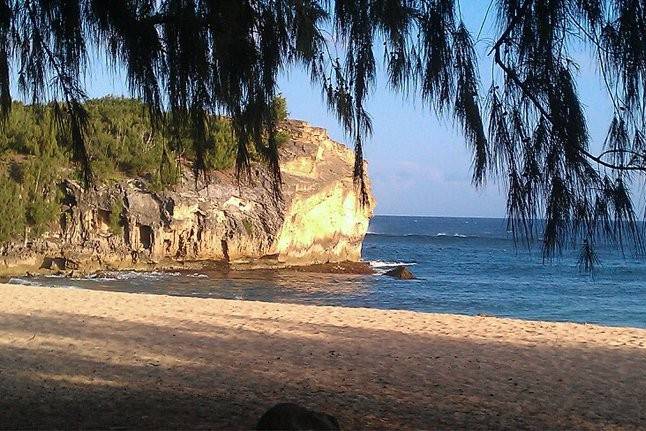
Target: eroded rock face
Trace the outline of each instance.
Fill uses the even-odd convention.
[[[262,165],[252,164],[249,181],[238,182],[233,172],[212,172],[208,183],[196,182],[187,168],[181,184],[170,190],[157,193],[146,189],[142,181],[134,179],[85,191],[71,180],[61,184],[65,197],[59,229],[27,244],[5,244],[0,257],[0,273],[22,273],[27,270],[80,268],[87,271],[109,268],[126,268],[172,266],[190,261],[258,262],[293,265],[360,260],[361,245],[375,204],[371,195],[368,204],[362,205],[352,179],[353,154],[348,148],[331,140],[324,129],[316,128],[299,121],[289,121],[284,127],[290,138],[281,148],[282,199],[276,198],[270,174]],[[115,208],[123,208],[115,218]],[[120,218],[120,226],[115,225],[115,220]]]

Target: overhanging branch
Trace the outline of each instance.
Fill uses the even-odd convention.
[[[535,94],[531,91],[523,80],[521,80],[514,70],[505,63],[501,58],[500,49],[531,4],[533,0],[526,0],[494,45],[489,54],[494,53],[494,61],[503,71],[506,75],[522,92],[532,103],[542,116],[554,127],[555,124],[549,113]],[[579,150],[583,156],[607,168],[622,171],[637,171],[646,172],[646,166],[624,165],[618,165],[604,161],[602,157],[613,152],[607,150],[598,156],[592,154],[584,148],[580,148]],[[629,152],[646,160],[646,154],[642,155],[633,152]]]

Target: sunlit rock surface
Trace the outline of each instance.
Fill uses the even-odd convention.
[[[5,274],[44,270],[73,270],[90,271],[108,268],[177,267],[197,261],[213,261],[252,265],[302,265],[359,260],[363,241],[375,202],[371,194],[366,204],[362,205],[352,177],[354,157],[350,149],[330,139],[324,129],[313,127],[304,122],[291,120],[283,126],[290,138],[281,148],[282,197],[277,199],[271,176],[265,167],[259,164],[252,164],[250,178],[239,181],[232,171],[210,173],[208,183],[196,181],[187,167],[181,184],[162,192],[148,191],[141,180],[134,179],[85,191],[72,181],[62,183],[65,200],[58,229],[30,243],[5,244],[1,250],[0,272]],[[120,208],[120,225],[115,225],[115,208]]]

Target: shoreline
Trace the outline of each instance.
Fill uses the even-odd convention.
[[[433,316],[487,318],[541,324],[565,324],[585,326],[592,326],[604,328],[635,330],[646,330],[646,326],[632,326],[624,324],[615,324],[591,321],[559,320],[549,320],[536,318],[507,316],[485,313],[449,312],[414,310],[403,308],[391,308],[369,307],[358,305],[335,305],[320,303],[308,303],[283,301],[275,302],[268,299],[258,299],[250,298],[236,299],[176,294],[172,295],[166,293],[150,292],[143,290],[130,291],[116,290],[69,285],[47,285],[41,280],[40,284],[32,283],[10,282],[15,278],[29,280],[30,277],[21,276],[5,277],[0,276],[0,288],[7,286],[14,287],[83,290],[98,292],[109,292],[129,294],[160,296],[174,298],[182,298],[233,301],[254,302],[272,304],[301,305],[319,307],[346,308],[370,311],[371,310],[390,312],[407,312]],[[327,275],[345,274],[350,275],[383,275],[373,271],[372,273],[321,271],[316,268],[312,269],[300,267],[265,269],[259,268],[242,270],[238,269],[230,270],[237,273],[252,272],[261,273],[265,271],[285,271],[299,273],[309,273]],[[183,271],[168,269],[155,271],[131,271],[135,273],[166,273],[172,275],[192,275],[195,271],[187,270]],[[53,277],[63,279],[73,279],[65,275],[54,275]],[[93,275],[102,276],[105,272],[98,272]],[[227,273],[220,273],[221,276]],[[114,271],[105,271],[109,273]]]
[[[528,318],[504,316],[485,313],[472,314],[456,312],[451,313],[447,312],[411,310],[403,308],[381,308],[350,305],[345,306],[321,304],[307,304],[295,302],[274,302],[269,300],[255,299],[235,299],[182,295],[171,295],[163,293],[152,293],[143,291],[129,292],[117,290],[91,289],[83,287],[60,285],[53,285],[49,286],[32,284],[8,283],[12,277],[7,279],[0,277],[0,293],[4,287],[21,287],[26,288],[75,290],[97,292],[119,293],[129,295],[159,296],[169,298],[185,298],[195,300],[208,300],[234,302],[245,302],[263,304],[275,304],[323,308],[360,310],[368,312],[375,311],[390,313],[410,313],[417,315],[434,317],[486,319],[494,319],[519,323],[569,325],[613,329],[621,329],[643,331],[646,338],[646,327],[638,326],[614,325],[596,322],[578,322],[570,320],[545,320]],[[244,271],[263,271],[261,269]],[[347,273],[351,275],[363,275],[354,273]],[[65,275],[61,278],[70,278]],[[310,272],[308,271],[295,271],[299,272]],[[320,274],[328,274],[321,271]],[[167,272],[172,273],[172,269]]]
[[[294,265],[270,260],[256,259],[258,260],[233,262],[210,260],[202,260],[180,261],[171,260],[160,262],[142,262],[137,265],[130,264],[121,266],[107,265],[101,266],[83,267],[75,269],[57,269],[39,268],[33,265],[21,265],[10,268],[0,268],[0,283],[12,277],[28,277],[53,275],[65,277],[86,277],[106,272],[123,271],[146,272],[182,272],[211,271],[220,273],[252,271],[286,271],[320,273],[360,275],[373,275],[377,273],[368,261],[348,261]]]
[[[11,427],[174,427],[250,428],[266,409],[279,401],[292,401],[336,415],[343,429],[365,428],[550,429],[638,429],[646,427],[646,419],[639,403],[646,399],[646,330],[572,323],[529,321],[506,318],[198,298],[11,285],[0,285],[0,370],[0,403],[7,413],[3,425]]]

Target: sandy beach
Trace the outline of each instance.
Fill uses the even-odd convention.
[[[247,429],[254,426],[261,413],[276,402],[291,401],[335,415],[344,429],[646,429],[646,330],[561,323],[534,322],[497,318],[190,298],[52,288],[0,285],[0,428],[212,428]]]

